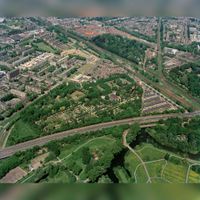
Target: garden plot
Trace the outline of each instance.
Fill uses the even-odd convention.
[[[141,112],[141,106],[142,88],[132,79],[128,75],[122,74],[118,74],[105,79],[101,79],[90,82],[84,82],[81,84],[74,82],[65,83],[51,91],[51,93],[43,97],[43,98],[23,112],[24,117],[23,120],[36,127],[41,131],[39,136],[53,133],[89,125],[132,117],[139,116]],[[24,138],[20,138],[22,136],[18,135],[20,140]],[[35,134],[33,138],[36,138]]]
[[[63,111],[61,111],[53,115],[52,115],[45,120],[45,126],[46,125],[44,129],[47,132],[53,129],[57,129],[61,128],[64,124],[71,123],[75,122],[73,121],[80,122],[82,118],[87,118],[94,116],[95,118],[95,107],[93,106],[87,106],[87,107],[83,105],[77,105],[75,108],[71,109],[67,109],[63,108]],[[42,125],[44,125],[44,121],[40,121],[36,123],[41,126]]]

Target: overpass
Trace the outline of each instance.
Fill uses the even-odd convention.
[[[200,111],[195,111],[197,112],[185,113],[178,113],[164,114],[158,115],[146,116],[131,118],[120,120],[102,123],[74,129],[65,131],[42,137],[25,142],[5,148],[0,150],[0,159],[3,159],[8,157],[20,151],[23,151],[32,148],[36,146],[41,146],[55,140],[60,140],[66,137],[77,134],[82,134],[90,132],[91,134],[95,134],[94,131],[100,130],[106,128],[122,125],[128,124],[132,124],[137,123],[141,125],[141,127],[151,127],[155,125],[155,123],[161,120],[166,120],[166,119],[179,117],[180,118],[191,118],[196,116],[200,116]]]

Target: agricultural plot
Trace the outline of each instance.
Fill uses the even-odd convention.
[[[154,113],[161,113],[165,111],[173,111],[178,109],[176,105],[169,101],[165,98],[158,92],[157,92],[151,88],[145,85],[143,87],[143,91],[144,91],[142,100],[143,104],[142,108],[142,112],[144,115]]]
[[[150,177],[150,182],[146,173],[144,167],[137,157],[131,152],[127,152],[125,159],[125,165],[126,171],[127,169],[131,176],[125,177],[129,180],[135,180],[135,183],[145,183],[149,182],[156,183],[184,183],[188,182],[193,183],[200,183],[200,174],[192,170],[190,166],[192,164],[190,160],[185,160],[185,159],[164,150],[160,150],[149,144],[144,144],[135,148],[135,149],[138,154],[141,158],[145,164],[147,170]],[[121,176],[117,176],[120,180],[121,180]]]
[[[22,112],[21,117],[22,122],[24,121],[32,127],[36,127],[39,131],[33,133],[32,137],[38,137],[56,132],[67,130],[72,128],[84,126],[102,122],[111,121],[130,117],[139,116],[141,111],[141,102],[142,90],[128,75],[114,75],[106,79],[101,79],[94,82],[85,82],[81,84],[69,82],[62,85],[56,88],[47,95],[43,97],[38,101],[30,106]],[[14,126],[13,133],[9,138],[11,142],[8,144],[14,144],[29,139],[26,134],[21,135],[21,130],[19,126],[17,130]]]

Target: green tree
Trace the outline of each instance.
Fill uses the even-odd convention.
[[[90,152],[90,149],[87,147],[83,147],[82,150],[82,160],[85,165],[89,164],[89,163],[91,159],[91,155],[92,156]]]

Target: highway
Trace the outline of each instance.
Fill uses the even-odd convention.
[[[150,125],[157,122],[160,120],[166,120],[166,119],[179,117],[180,118],[191,118],[196,116],[200,116],[200,111],[195,111],[197,112],[187,113],[180,113],[164,114],[158,115],[146,116],[131,118],[120,120],[109,122],[97,124],[79,128],[57,133],[32,140],[12,146],[5,148],[0,150],[0,159],[3,159],[12,155],[16,153],[17,152],[26,150],[31,148],[35,146],[41,146],[51,141],[58,140],[62,139],[70,135],[78,134],[82,134],[88,132],[94,133],[94,131],[100,130],[104,128],[107,128],[126,124],[130,124],[137,123],[143,126],[144,127],[151,126],[153,125]]]

